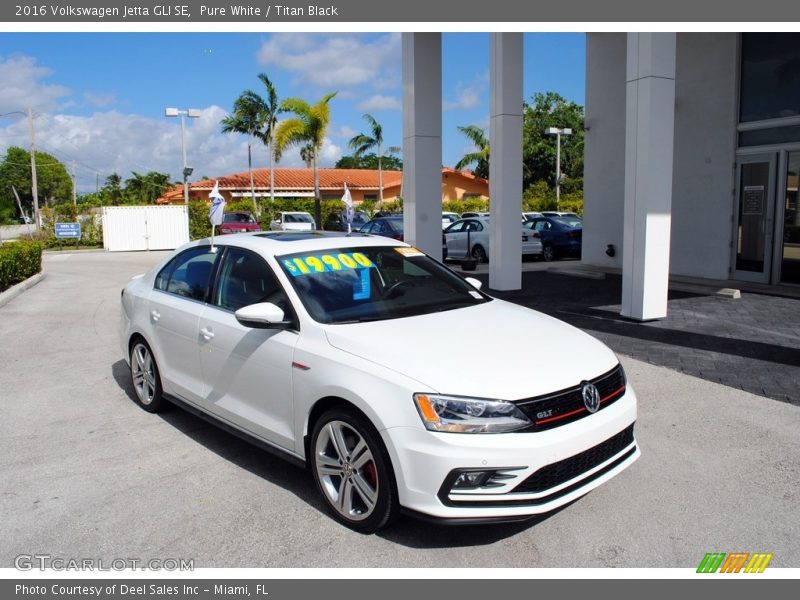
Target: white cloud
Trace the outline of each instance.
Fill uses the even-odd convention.
[[[104,108],[116,100],[116,95],[112,93],[107,94],[103,95],[94,93],[90,91],[86,91],[83,95],[85,100],[89,103],[100,108]]]
[[[0,114],[15,111],[25,111],[30,104],[36,112],[46,111],[54,109],[60,99],[70,94],[70,90],[65,86],[45,83],[41,81],[52,75],[52,70],[38,64],[35,58],[23,55],[13,55],[5,58],[0,57],[0,99]]]
[[[348,140],[348,141],[359,133],[356,130],[346,125],[343,125],[329,129],[330,136],[334,138]]]
[[[262,46],[257,54],[258,62],[265,66],[272,66],[297,73],[297,83],[310,84],[320,87],[335,89],[373,84],[378,80],[400,82],[401,60],[400,34],[394,33],[383,35],[375,39],[369,39],[365,36],[351,33],[322,36],[318,34],[278,33],[271,36]]]
[[[402,103],[399,97],[379,94],[376,94],[365,100],[357,105],[359,110],[369,111],[390,110],[402,110]]]
[[[77,162],[79,193],[94,191],[96,175],[103,181],[112,171],[127,179],[133,171],[141,172],[156,171],[169,173],[172,180],[177,181],[182,178],[181,138],[179,120],[166,118],[156,119],[113,111],[105,111],[86,116],[40,114],[34,121],[36,132],[37,148],[50,153],[70,167],[72,159]],[[247,149],[245,137],[219,133],[219,121],[227,112],[216,105],[202,109],[200,118],[187,120],[186,134],[187,162],[194,168],[193,181],[203,176],[211,177],[247,170]],[[0,153],[13,144],[27,147],[27,124],[23,119],[0,130]],[[260,142],[253,142],[253,161],[255,168],[267,165],[266,152]]]
[[[473,87],[458,85],[456,88],[456,96],[455,100],[443,100],[442,106],[444,110],[468,110],[476,107],[482,102],[482,95],[485,90],[480,86]]]

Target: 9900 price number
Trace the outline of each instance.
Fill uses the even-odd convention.
[[[370,268],[376,266],[367,256],[360,252],[353,253],[325,254],[313,256],[299,257],[284,259],[282,262],[289,274],[295,277],[303,275],[333,271],[348,270],[352,270],[362,268]]]

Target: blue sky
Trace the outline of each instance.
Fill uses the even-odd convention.
[[[0,35],[0,114],[25,110],[29,102],[34,107],[37,146],[70,165],[75,161],[80,191],[93,191],[96,181],[115,171],[125,178],[133,171],[162,170],[178,179],[181,166],[179,121],[162,116],[165,106],[202,109],[202,117],[188,123],[189,164],[195,167],[195,176],[215,176],[246,170],[246,143],[241,137],[219,134],[219,123],[239,93],[248,87],[260,92],[257,74],[264,71],[274,82],[280,98],[298,96],[313,102],[329,91],[340,92],[331,104],[332,120],[320,163],[330,167],[343,154],[348,154],[347,140],[364,129],[363,113],[370,113],[383,125],[386,145],[402,146],[400,34],[248,33],[29,33]],[[443,164],[453,165],[470,147],[456,126],[474,124],[488,128],[489,94],[489,33],[444,33],[442,38],[443,84]],[[529,100],[535,92],[553,90],[580,104],[584,103],[585,40],[583,34],[525,33],[525,64],[524,97]],[[27,123],[11,115],[0,119],[0,152],[10,145],[28,146]],[[297,151],[286,154],[281,166],[299,166]],[[255,145],[255,166],[266,166],[266,153]]]

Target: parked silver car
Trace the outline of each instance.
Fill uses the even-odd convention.
[[[487,262],[489,258],[489,217],[476,217],[462,219],[449,226],[444,232],[446,248],[446,258],[451,259],[457,259],[470,257],[479,262]],[[521,227],[522,245],[522,255],[542,255],[543,249],[540,236],[537,232]]]

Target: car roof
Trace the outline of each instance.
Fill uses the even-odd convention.
[[[236,233],[215,238],[215,245],[224,246],[229,245],[249,249],[264,255],[282,255],[310,251],[321,251],[339,248],[349,248],[369,246],[390,246],[394,247],[409,246],[403,242],[384,237],[357,233],[318,231],[284,232],[273,231],[267,232]],[[182,248],[210,244],[210,238],[204,238],[190,243]]]

